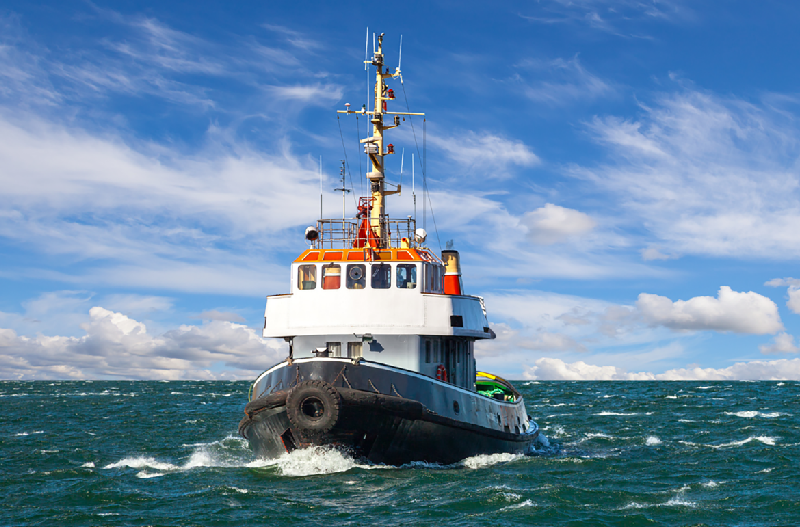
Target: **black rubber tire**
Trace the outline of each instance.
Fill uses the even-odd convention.
[[[341,396],[335,388],[326,382],[318,380],[311,380],[299,384],[290,391],[286,400],[286,412],[291,424],[300,431],[311,434],[323,434],[331,430],[338,422],[341,405]]]

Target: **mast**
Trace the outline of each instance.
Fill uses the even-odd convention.
[[[399,63],[393,74],[388,67],[384,67],[384,56],[382,50],[383,32],[377,39],[377,45],[371,60],[365,60],[365,65],[373,65],[376,69],[373,110],[369,111],[365,108],[358,112],[354,110],[337,111],[346,114],[360,113],[371,115],[371,122],[373,126],[373,136],[361,140],[370,159],[372,169],[366,174],[370,185],[371,198],[370,225],[381,247],[389,247],[389,235],[386,224],[385,197],[392,194],[397,194],[401,192],[400,184],[395,191],[387,191],[385,187],[385,156],[394,154],[394,146],[390,144],[385,145],[384,132],[400,125],[400,116],[409,115],[425,115],[420,113],[392,112],[388,111],[388,102],[394,100],[394,93],[392,89],[387,88],[385,80],[402,77]],[[392,124],[384,124],[385,116],[393,116]]]

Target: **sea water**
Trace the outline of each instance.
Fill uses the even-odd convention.
[[[66,382],[0,382],[0,525],[165,525],[221,526],[226,525],[487,525],[597,525],[800,526],[800,382],[517,382],[531,414],[547,436],[534,457],[504,454],[478,456],[447,466],[419,463],[401,467],[374,465],[331,449],[300,450],[273,460],[256,459],[236,432],[249,387],[246,382],[166,382],[74,381]]]

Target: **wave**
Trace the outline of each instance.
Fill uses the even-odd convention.
[[[661,444],[662,442],[658,437],[654,436],[650,436],[646,438],[645,444],[648,446],[653,446]]]
[[[640,415],[637,413],[632,413],[612,412],[608,412],[604,411],[599,413],[593,414],[596,416],[631,416]]]
[[[399,467],[380,464],[374,464],[357,459],[333,447],[314,447],[295,450],[273,459],[253,459],[252,453],[247,446],[246,440],[233,436],[228,436],[224,440],[190,445],[194,450],[184,464],[177,464],[147,456],[130,456],[101,467],[105,470],[129,468],[141,470],[135,476],[146,479],[207,467],[232,468],[268,468],[283,476],[292,477],[303,477],[347,472],[353,469],[370,470],[423,469],[479,469],[524,458],[523,454],[511,454],[505,453],[474,456],[450,465],[422,462],[410,463]]]
[[[726,448],[740,446],[753,442],[759,442],[768,446],[775,446],[779,438],[767,436],[751,436],[742,440],[719,444],[718,445],[712,444],[704,444],[685,441],[679,441],[679,443],[691,446],[699,446],[718,449],[719,448]]]
[[[738,412],[725,412],[726,415],[731,415],[744,418],[762,417],[767,418],[775,418],[784,414],[777,412],[768,412],[768,413],[757,411],[740,411]]]

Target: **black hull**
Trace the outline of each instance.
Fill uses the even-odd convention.
[[[418,401],[406,398],[333,385],[320,379],[303,381],[299,379],[292,388],[279,390],[252,401],[245,409],[246,415],[240,424],[240,432],[249,442],[255,454],[260,457],[273,458],[297,448],[328,445],[343,449],[375,463],[399,465],[417,461],[450,464],[474,455],[499,453],[530,454],[539,432],[534,422],[523,434],[488,428],[437,414]],[[302,403],[291,391],[300,389],[326,391],[335,408],[327,407],[328,414],[319,419],[330,419],[322,429],[309,428],[310,421],[299,422],[303,416],[299,410]]]

